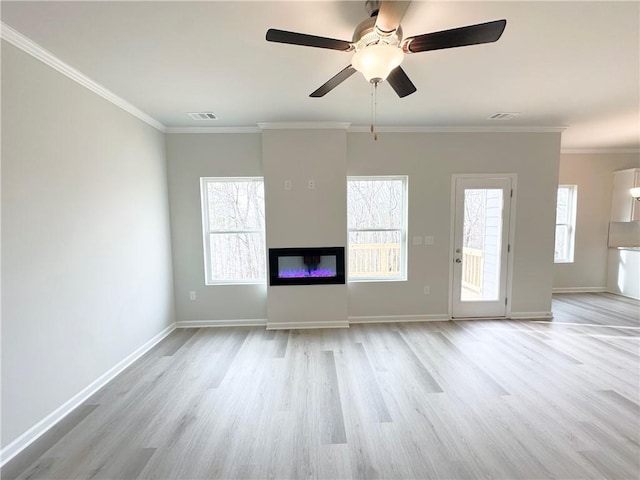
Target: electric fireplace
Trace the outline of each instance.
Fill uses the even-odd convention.
[[[270,285],[274,286],[281,285],[345,284],[345,270],[344,247],[320,247],[318,248],[275,248],[269,249],[269,271]]]

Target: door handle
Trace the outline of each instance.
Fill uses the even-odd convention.
[[[460,258],[456,258],[455,261],[457,263],[462,263],[462,260]]]

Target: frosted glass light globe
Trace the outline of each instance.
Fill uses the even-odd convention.
[[[402,62],[404,57],[404,52],[399,47],[386,44],[377,44],[369,45],[355,52],[352,58],[352,65],[356,70],[360,71],[369,82],[377,82],[385,80],[392,70],[399,66]]]

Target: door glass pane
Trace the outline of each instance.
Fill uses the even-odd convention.
[[[465,189],[464,196],[463,249],[461,255],[462,264],[461,301],[498,301],[500,285],[500,258],[502,233],[503,189]]]

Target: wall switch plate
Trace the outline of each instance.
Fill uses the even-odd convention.
[[[424,286],[424,295],[429,295],[430,293],[430,286]]]
[[[197,300],[196,299],[196,292],[194,291],[190,291],[189,293],[189,297],[191,301]]]
[[[290,180],[285,180],[284,183],[284,189],[287,190],[291,190],[292,188],[292,181]]]
[[[425,236],[424,239],[424,244],[427,245],[433,245],[434,243],[434,237],[432,236]]]
[[[422,245],[423,241],[422,236],[413,236],[412,239],[412,244],[415,245]]]
[[[311,179],[309,180],[308,181],[308,188],[312,190],[315,189],[315,180]]]

